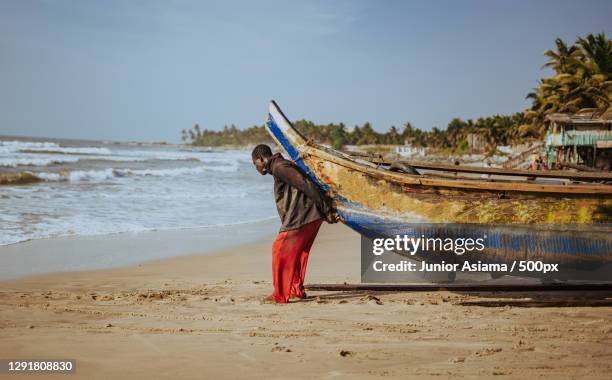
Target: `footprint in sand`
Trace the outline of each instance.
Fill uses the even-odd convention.
[[[369,303],[379,305],[383,305],[383,303],[378,297],[371,295],[366,295],[360,299],[360,303]]]
[[[284,346],[280,345],[277,343],[275,343],[275,345],[271,350],[271,352],[292,352],[292,350],[291,349]]]

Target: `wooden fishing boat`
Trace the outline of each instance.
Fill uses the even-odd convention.
[[[332,197],[341,221],[360,233],[371,238],[401,235],[454,238],[471,238],[486,237],[486,249],[478,253],[470,253],[469,260],[510,263],[515,260],[536,259],[560,264],[566,271],[597,270],[612,282],[612,173],[572,173],[560,171],[519,171],[416,163],[407,168],[387,162],[354,157],[309,140],[293,127],[276,103],[271,101],[266,126],[272,137],[290,159],[316,183]],[[436,258],[460,262],[468,257],[439,252],[426,254],[428,259]]]

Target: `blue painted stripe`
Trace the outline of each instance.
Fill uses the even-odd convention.
[[[329,186],[320,180],[309,167],[305,164],[296,148],[292,145],[283,132],[278,126],[272,115],[268,113],[268,118],[266,124],[268,128],[272,133],[276,139],[286,151],[290,158],[318,187],[324,191],[328,191]]]

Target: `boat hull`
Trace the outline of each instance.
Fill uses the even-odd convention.
[[[271,135],[290,158],[322,189],[332,196],[342,221],[358,232],[371,238],[401,235],[451,238],[456,237],[466,238],[487,236],[487,248],[479,253],[469,253],[470,260],[510,264],[516,260],[539,260],[557,263],[568,270],[591,271],[609,267],[612,262],[612,198],[610,188],[605,186],[582,186],[547,184],[524,184],[508,181],[503,182],[447,180],[431,179],[423,176],[401,174],[383,170],[370,163],[358,161],[340,153],[308,141],[294,129],[275,103],[272,103],[266,125]],[[412,258],[461,261],[465,259],[455,253],[442,252],[427,252],[426,256]]]
[[[390,217],[383,217],[359,205],[341,200],[337,205],[338,211],[343,222],[365,237],[372,239],[405,236],[430,240],[430,250],[421,249],[416,254],[401,252],[396,252],[416,261],[455,263],[462,265],[465,261],[502,264],[506,264],[508,268],[516,267],[515,275],[553,279],[589,281],[609,280],[612,267],[612,239],[609,226],[527,225],[500,225],[467,223],[416,223]],[[559,270],[548,274],[532,272],[519,272],[516,264],[522,261],[538,261],[557,264]],[[459,240],[463,242],[469,239],[475,241],[481,238],[484,248],[480,250],[463,251],[459,254],[453,249],[448,250],[440,249],[448,241],[456,242]],[[594,272],[600,273],[594,278]]]

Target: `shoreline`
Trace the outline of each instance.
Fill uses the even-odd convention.
[[[176,276],[180,276],[185,281],[191,280],[199,270],[195,264],[212,263],[241,260],[242,264],[224,273],[210,271],[206,268],[201,271],[210,280],[224,280],[230,277],[238,277],[242,280],[251,278],[250,274],[266,277],[260,280],[271,284],[270,266],[271,262],[271,247],[278,229],[278,223],[260,229],[249,232],[252,239],[246,241],[238,239],[229,244],[218,246],[211,245],[202,246],[202,240],[211,236],[197,236],[193,239],[201,247],[192,251],[183,251],[179,254],[162,257],[153,257],[140,261],[104,267],[75,270],[63,270],[34,273],[12,278],[0,278],[0,288],[5,288],[11,284],[22,284],[42,281],[48,284],[60,280],[71,277],[83,279],[96,277],[100,278],[125,274],[135,270],[145,273],[153,283],[160,279],[155,276],[162,275],[164,268],[177,268]],[[324,223],[316,240],[312,255],[321,255],[315,252],[317,246],[339,252],[342,257],[359,257],[360,237],[357,233],[342,225],[329,225]],[[43,239],[30,241],[41,245],[52,244],[75,244],[78,249],[100,249],[94,245],[104,244],[104,238],[119,237],[119,244],[124,241],[136,246],[146,241],[148,237],[156,235],[161,239],[168,238],[158,230],[134,234],[126,233],[88,237],[78,237]],[[335,278],[336,267],[328,265],[336,261],[328,253],[314,260],[322,260],[326,262],[321,269],[323,277],[310,273],[308,277],[317,276],[317,281],[329,281]],[[344,277],[346,281],[354,282],[359,281],[360,272],[359,260],[353,263],[350,274]],[[256,235],[262,230],[270,230],[262,235]],[[193,234],[194,230],[180,231]],[[172,236],[174,240],[183,236]],[[111,246],[118,242],[111,241]],[[165,231],[172,233],[178,231]],[[252,267],[252,272],[247,268]],[[243,268],[239,271],[233,270]]]
[[[551,297],[602,297],[584,292],[565,293],[429,292],[309,291],[307,299],[283,305],[266,304],[260,301],[272,291],[270,267],[272,237],[260,236],[259,241],[207,253],[161,259],[119,268],[43,274],[0,282],[0,357],[39,359],[53,357],[76,360],[76,378],[201,378],[203,374],[211,378],[286,378],[288,374],[297,379],[327,378],[476,378],[532,378],[541,376],[561,378],[604,378],[612,369],[612,307],[551,306],[545,302]],[[323,224],[311,252],[306,283],[354,283],[360,280],[360,236],[343,225]]]
[[[218,251],[258,241],[264,237],[272,238],[279,228],[278,218],[269,218],[264,220],[230,224],[195,227],[159,229],[134,232],[121,232],[97,235],[83,235],[61,236],[29,240],[0,246],[0,280],[15,279],[27,276],[47,273],[81,271],[123,267],[160,259],[198,254],[212,254]]]

